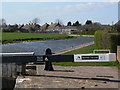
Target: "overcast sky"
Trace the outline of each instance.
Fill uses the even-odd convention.
[[[112,20],[115,24],[118,20],[118,2],[83,2],[29,2],[9,2],[5,1],[7,2],[2,2],[2,16],[0,16],[1,17],[3,17],[6,21],[7,24],[24,24],[29,23],[32,19],[36,18],[36,17],[40,19],[40,23],[38,23],[42,25],[45,23],[49,23],[57,21],[55,20],[57,19],[61,20],[64,24],[67,24],[68,20],[69,21],[73,22],[78,21],[82,24],[85,24],[86,20],[91,20],[94,22],[99,22],[103,24],[112,24]],[[115,0],[110,0],[113,1],[117,1]]]

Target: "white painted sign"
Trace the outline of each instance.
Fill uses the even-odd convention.
[[[111,61],[116,61],[116,54],[114,53],[106,53],[104,54],[75,54],[74,57],[74,62],[98,62]]]

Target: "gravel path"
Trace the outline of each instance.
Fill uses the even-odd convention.
[[[78,66],[74,67],[70,66],[69,67],[63,66],[54,66],[55,71],[44,71],[44,65],[37,65],[37,73],[36,75],[32,75],[26,76],[23,78],[22,76],[18,76],[17,81],[15,87],[18,88],[50,88],[83,88],[81,89],[88,88],[117,88],[119,87],[120,89],[120,85],[117,84],[120,83],[120,77],[118,80],[118,69],[116,67],[112,67],[94,66]]]

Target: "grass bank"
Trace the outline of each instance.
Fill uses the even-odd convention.
[[[75,35],[95,35],[93,34],[72,34]]]
[[[95,45],[93,44],[88,46],[87,46],[79,49],[68,52],[64,53],[65,54],[83,54],[92,53],[95,48]]]
[[[2,44],[13,43],[22,42],[29,41],[33,41],[48,40],[52,40],[65,39],[74,38],[71,36],[69,36],[65,34],[61,34],[51,33],[2,33]]]
[[[120,64],[116,61],[112,62],[53,62],[54,65],[69,66],[116,66],[120,68]]]
[[[57,65],[66,66],[115,66],[119,68],[120,70],[120,65],[118,61],[113,61],[115,62],[53,62],[53,65]],[[63,54],[83,54],[92,53],[95,48],[95,47],[94,43],[93,45],[90,45],[76,50],[74,50]]]

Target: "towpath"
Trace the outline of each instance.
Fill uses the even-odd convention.
[[[40,89],[41,90],[48,90],[45,88],[51,88],[51,90],[57,90],[55,89],[62,90],[71,90],[70,88],[75,88],[73,90],[78,90],[78,88],[81,90],[80,88],[84,89],[85,88],[89,88],[91,90],[100,90],[98,89],[107,90],[104,88],[109,88],[109,90],[119,90],[116,88],[120,88],[120,77],[119,79],[120,72],[117,67],[110,67],[92,66],[75,66],[77,67],[69,66],[71,67],[63,66],[54,66],[55,71],[44,71],[44,65],[37,65],[37,73],[34,75],[29,75],[24,77],[18,76],[18,79],[17,77],[15,88],[33,88],[31,90],[34,88],[38,89],[39,87]],[[92,89],[95,88],[97,89]]]

